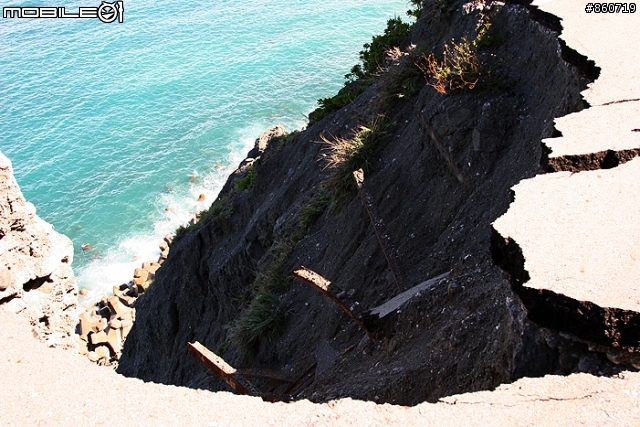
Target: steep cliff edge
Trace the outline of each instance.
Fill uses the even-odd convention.
[[[428,1],[412,32],[381,75],[347,106],[298,132],[285,136],[280,128],[265,136],[229,180],[212,208],[173,242],[168,259],[158,271],[153,286],[136,302],[136,322],[126,341],[118,372],[151,381],[214,389],[226,389],[222,382],[206,375],[205,369],[187,353],[186,342],[199,341],[237,366],[270,371],[269,380],[256,380],[263,389],[322,401],[344,396],[409,405],[457,393],[491,388],[524,375],[611,370],[606,359],[577,344],[547,345],[559,336],[534,325],[490,254],[491,224],[506,211],[512,200],[511,186],[542,171],[541,160],[544,156],[540,140],[554,135],[553,119],[585,107],[580,91],[599,73],[595,66],[558,40],[559,22],[551,16],[515,3]],[[446,272],[450,274],[384,319],[381,338],[375,344],[328,299],[300,282],[291,280],[291,272],[303,264],[340,286],[359,307],[372,308],[417,284]],[[388,245],[381,245],[368,211],[356,193],[335,180],[335,154],[341,142],[358,143],[373,140],[361,157],[370,204],[385,224]],[[430,52],[440,58],[458,47],[475,52],[481,64],[481,76],[464,90],[454,90],[451,83],[440,92],[433,75],[427,81],[416,63],[428,69]],[[268,323],[259,335],[251,335],[252,324]]]
[[[34,205],[25,200],[14,177],[11,162],[7,157],[0,153],[0,305],[13,312],[24,312],[38,336],[50,346],[69,348],[76,346],[74,331],[77,323],[77,290],[71,265],[73,258],[73,247],[71,241],[65,236],[55,232],[52,226],[37,216]]]

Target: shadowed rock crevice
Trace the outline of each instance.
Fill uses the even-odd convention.
[[[629,351],[640,351],[640,313],[633,311],[614,308],[604,308],[588,301],[580,301],[545,289],[534,289],[523,286],[530,278],[529,274],[524,267],[524,257],[521,249],[515,241],[509,238],[505,239],[494,229],[492,233],[491,251],[494,262],[509,274],[510,283],[515,293],[519,296],[526,308],[528,317],[537,324],[551,329],[570,333],[583,340],[613,348],[623,348]]]
[[[550,158],[546,157],[546,168],[543,164],[543,166],[547,172],[562,172],[560,171],[575,172],[603,169],[609,169],[614,168],[621,164],[625,163],[640,155],[640,148],[636,149],[622,150],[617,151],[611,150],[607,150],[594,153],[575,155],[568,155]]]
[[[51,275],[47,275],[47,276],[35,278],[30,280],[23,285],[23,288],[25,292],[29,292],[36,289],[40,288],[44,283],[49,282],[49,283],[53,282]]]

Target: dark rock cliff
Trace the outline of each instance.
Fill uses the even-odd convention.
[[[525,6],[511,3],[426,1],[422,15],[388,67],[356,100],[298,133],[286,135],[277,127],[265,136],[229,180],[214,205],[196,227],[190,227],[173,242],[168,259],[158,271],[153,286],[136,302],[137,320],[125,344],[118,372],[150,381],[214,389],[227,388],[187,353],[186,342],[199,341],[237,367],[267,370],[272,374],[255,381],[265,390],[322,400],[344,396],[409,405],[459,392],[488,389],[521,376],[571,372],[575,367],[545,343],[546,335],[527,320],[523,307],[490,255],[491,223],[506,211],[512,199],[511,187],[522,179],[541,172],[542,139],[554,135],[553,118],[585,108],[580,93],[593,75],[593,67],[558,41],[559,22]],[[365,187],[393,245],[394,278],[362,200],[352,191],[342,207],[318,203],[338,191],[328,184],[330,151],[325,140],[351,139],[361,125],[370,127],[378,119],[387,124],[365,161]],[[441,54],[445,43],[478,40],[481,29],[490,21],[493,38],[477,49],[493,79],[473,89],[438,93],[416,69],[422,52]],[[383,320],[383,337],[374,344],[331,300],[298,281],[291,281],[291,272],[303,264],[340,286],[361,307],[372,308],[417,284],[447,271],[451,274]],[[252,352],[244,351],[237,325],[257,295],[258,284],[279,274],[284,284],[274,289],[273,309],[284,313],[277,323],[280,332],[252,342]],[[285,386],[274,382],[274,377],[286,377],[295,383]],[[441,5],[452,4],[452,14]],[[310,220],[310,206],[317,210]]]

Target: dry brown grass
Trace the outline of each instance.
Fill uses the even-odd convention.
[[[423,54],[421,61],[416,62],[416,65],[424,75],[428,85],[432,86],[440,93],[444,94],[451,91],[462,90],[469,90],[474,89],[480,80],[483,70],[483,65],[478,57],[472,44],[464,38],[461,42],[457,43],[453,40],[449,43],[445,43],[443,51],[442,58],[439,60],[433,52],[428,55]]]

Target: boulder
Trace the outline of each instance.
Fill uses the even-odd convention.
[[[99,361],[101,359],[107,361],[110,357],[110,352],[107,346],[98,346],[94,351],[98,358]]]
[[[107,335],[107,342],[115,354],[120,354],[122,347],[122,338],[120,330],[121,329],[109,328]]]
[[[122,328],[122,320],[118,319],[117,316],[113,315],[109,321],[108,324],[110,328],[113,328],[118,329]]]
[[[150,263],[149,267],[145,269],[150,272],[148,273],[155,274],[158,269],[160,268],[160,264],[158,263]]]
[[[108,297],[108,303],[112,313],[116,315],[121,318],[130,317],[130,312],[132,309],[128,307],[122,302],[120,298],[116,296]]]
[[[88,339],[87,337],[90,332],[98,332],[104,329],[103,324],[103,319],[94,317],[91,313],[83,312],[79,314],[78,330],[80,338],[86,341]]]
[[[91,333],[89,336],[91,344],[96,345],[103,343],[107,343],[108,341],[108,337],[104,330],[96,333]]]
[[[145,269],[141,268],[137,268],[134,272],[134,278],[137,279],[142,279],[140,280],[145,281],[147,280],[149,275],[149,271]],[[135,279],[134,282],[135,284]]]

